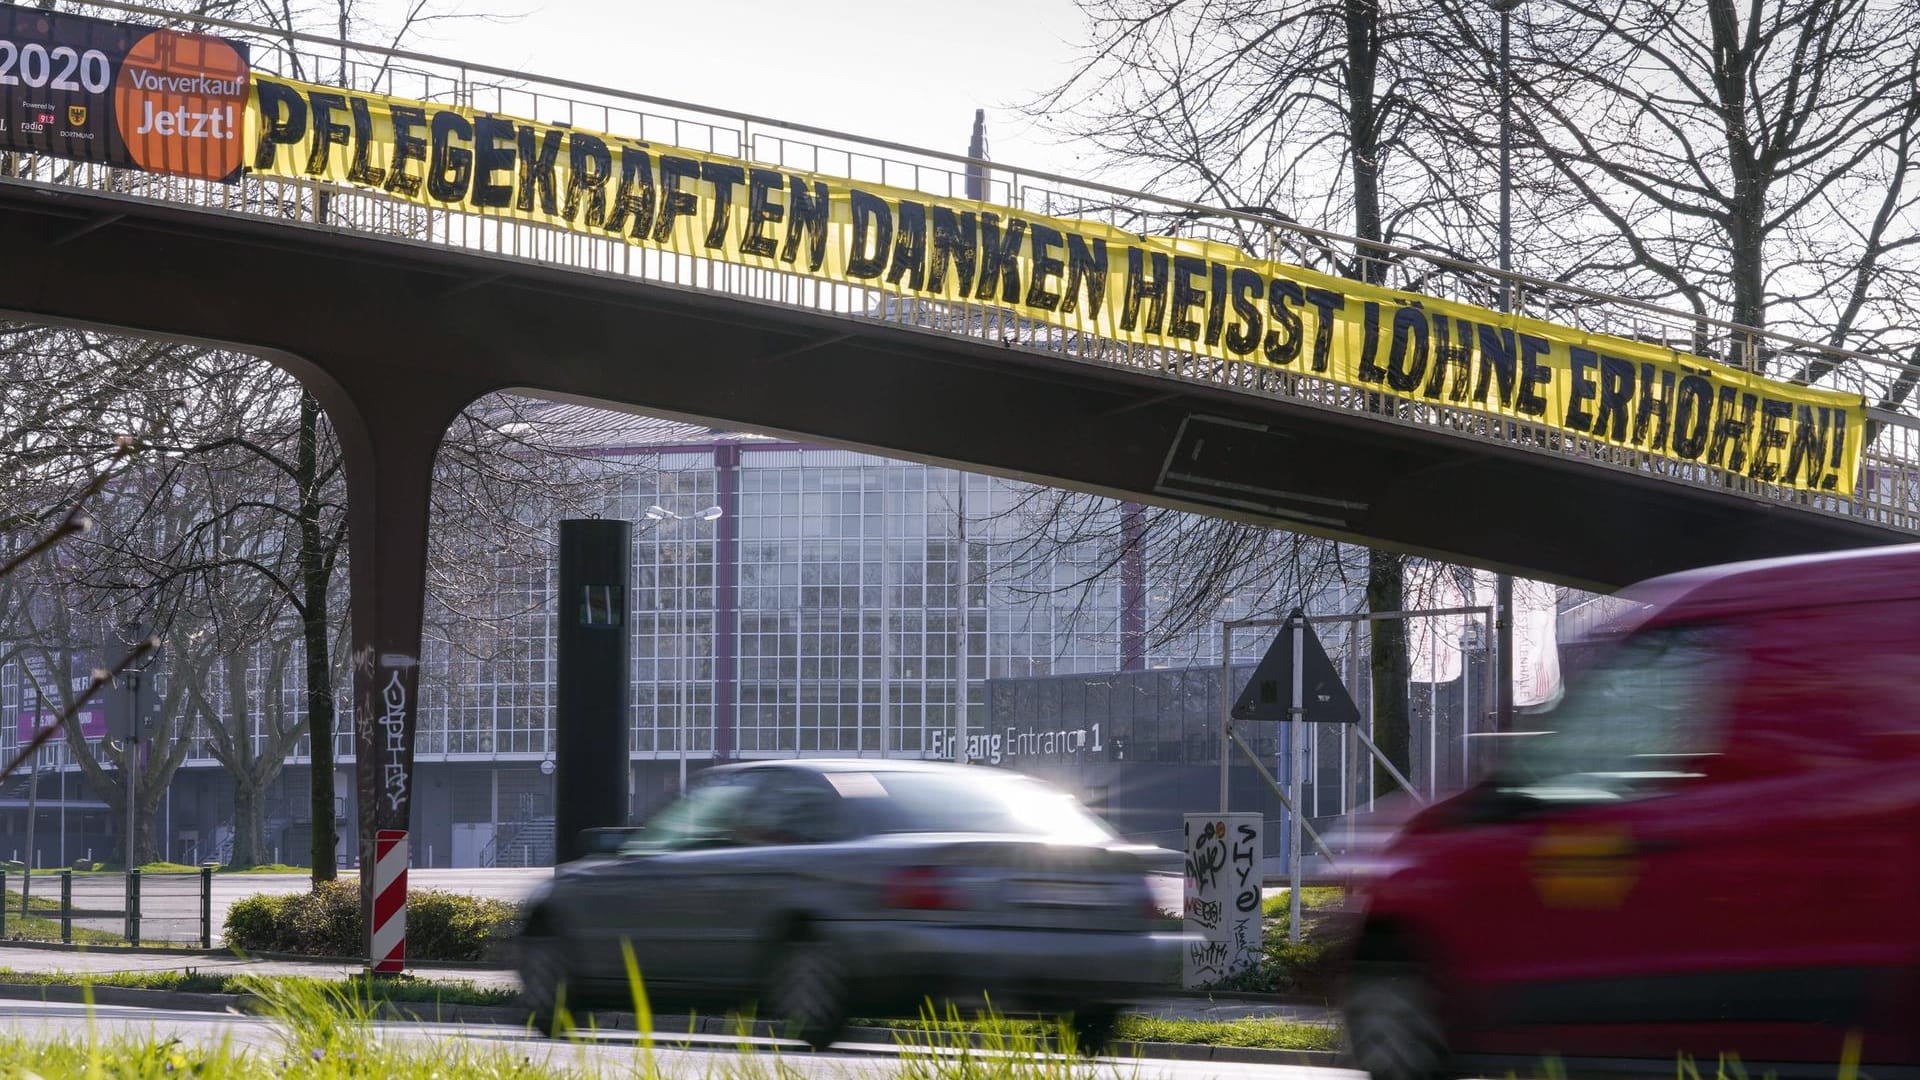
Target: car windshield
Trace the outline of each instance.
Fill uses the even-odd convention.
[[[1569,680],[1566,692],[1552,709],[1534,718],[1538,732],[1518,738],[1494,782],[1500,788],[1544,801],[1604,801],[1630,797],[1655,783],[1697,776],[1701,758],[1715,750],[1720,734],[1720,708],[1729,671],[1716,627],[1668,627],[1636,634]]]
[[[978,769],[967,774],[929,771],[836,772],[825,775],[842,796],[855,803],[870,831],[885,833],[930,832],[1005,833],[1079,843],[1103,843],[1115,838],[1113,830],[1069,795],[1043,783],[1017,775]]]

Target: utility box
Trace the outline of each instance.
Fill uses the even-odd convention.
[[[1183,985],[1191,989],[1212,986],[1257,963],[1262,953],[1262,861],[1263,817],[1257,813],[1191,813],[1184,816],[1184,928]]]

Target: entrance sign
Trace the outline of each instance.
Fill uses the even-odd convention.
[[[1502,416],[1535,427],[1576,434],[1687,465],[1706,465],[1786,488],[1851,493],[1866,420],[1861,396],[1774,381],[1659,344],[1613,337],[1261,260],[1214,241],[1141,236],[1098,222],[1052,218],[969,200],[813,174],[520,118],[258,76],[246,120],[246,168],[258,175],[351,184],[426,207],[570,230],[667,252],[864,286],[927,301],[1012,308],[1040,334],[1055,330],[1263,366],[1440,406]]]
[[[21,6],[0,5],[0,150],[34,152],[118,167],[226,182],[235,182],[241,174],[243,125],[250,97],[248,46],[216,37],[103,20]]]

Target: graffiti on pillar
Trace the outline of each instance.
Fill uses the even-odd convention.
[[[383,786],[390,808],[397,811],[406,805],[408,777],[404,759],[407,695],[401,671],[394,667],[382,692],[382,713],[379,724],[385,735]]]
[[[1183,923],[1187,939],[1184,961],[1184,983],[1193,988],[1211,986],[1255,963],[1262,953],[1262,870],[1261,815],[1245,813],[1191,814],[1185,816],[1185,875]]]

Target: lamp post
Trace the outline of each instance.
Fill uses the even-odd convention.
[[[653,504],[645,510],[645,517],[657,523],[674,522],[678,530],[680,543],[675,669],[676,683],[675,716],[676,739],[679,767],[679,792],[685,794],[687,782],[687,723],[685,701],[687,686],[685,660],[687,628],[686,612],[690,593],[688,578],[691,568],[691,549],[687,527],[690,522],[713,522],[725,513],[720,506],[714,505],[687,515],[682,515]]]
[[[1499,299],[1501,313],[1510,313],[1512,309],[1511,255],[1512,167],[1512,102],[1510,33],[1511,13],[1526,0],[1489,0],[1489,6],[1499,14],[1500,56],[1499,64],[1500,128],[1498,259],[1500,272]],[[1510,573],[1497,574],[1495,608],[1496,686],[1495,703],[1496,731],[1511,731],[1513,715],[1513,579]]]

